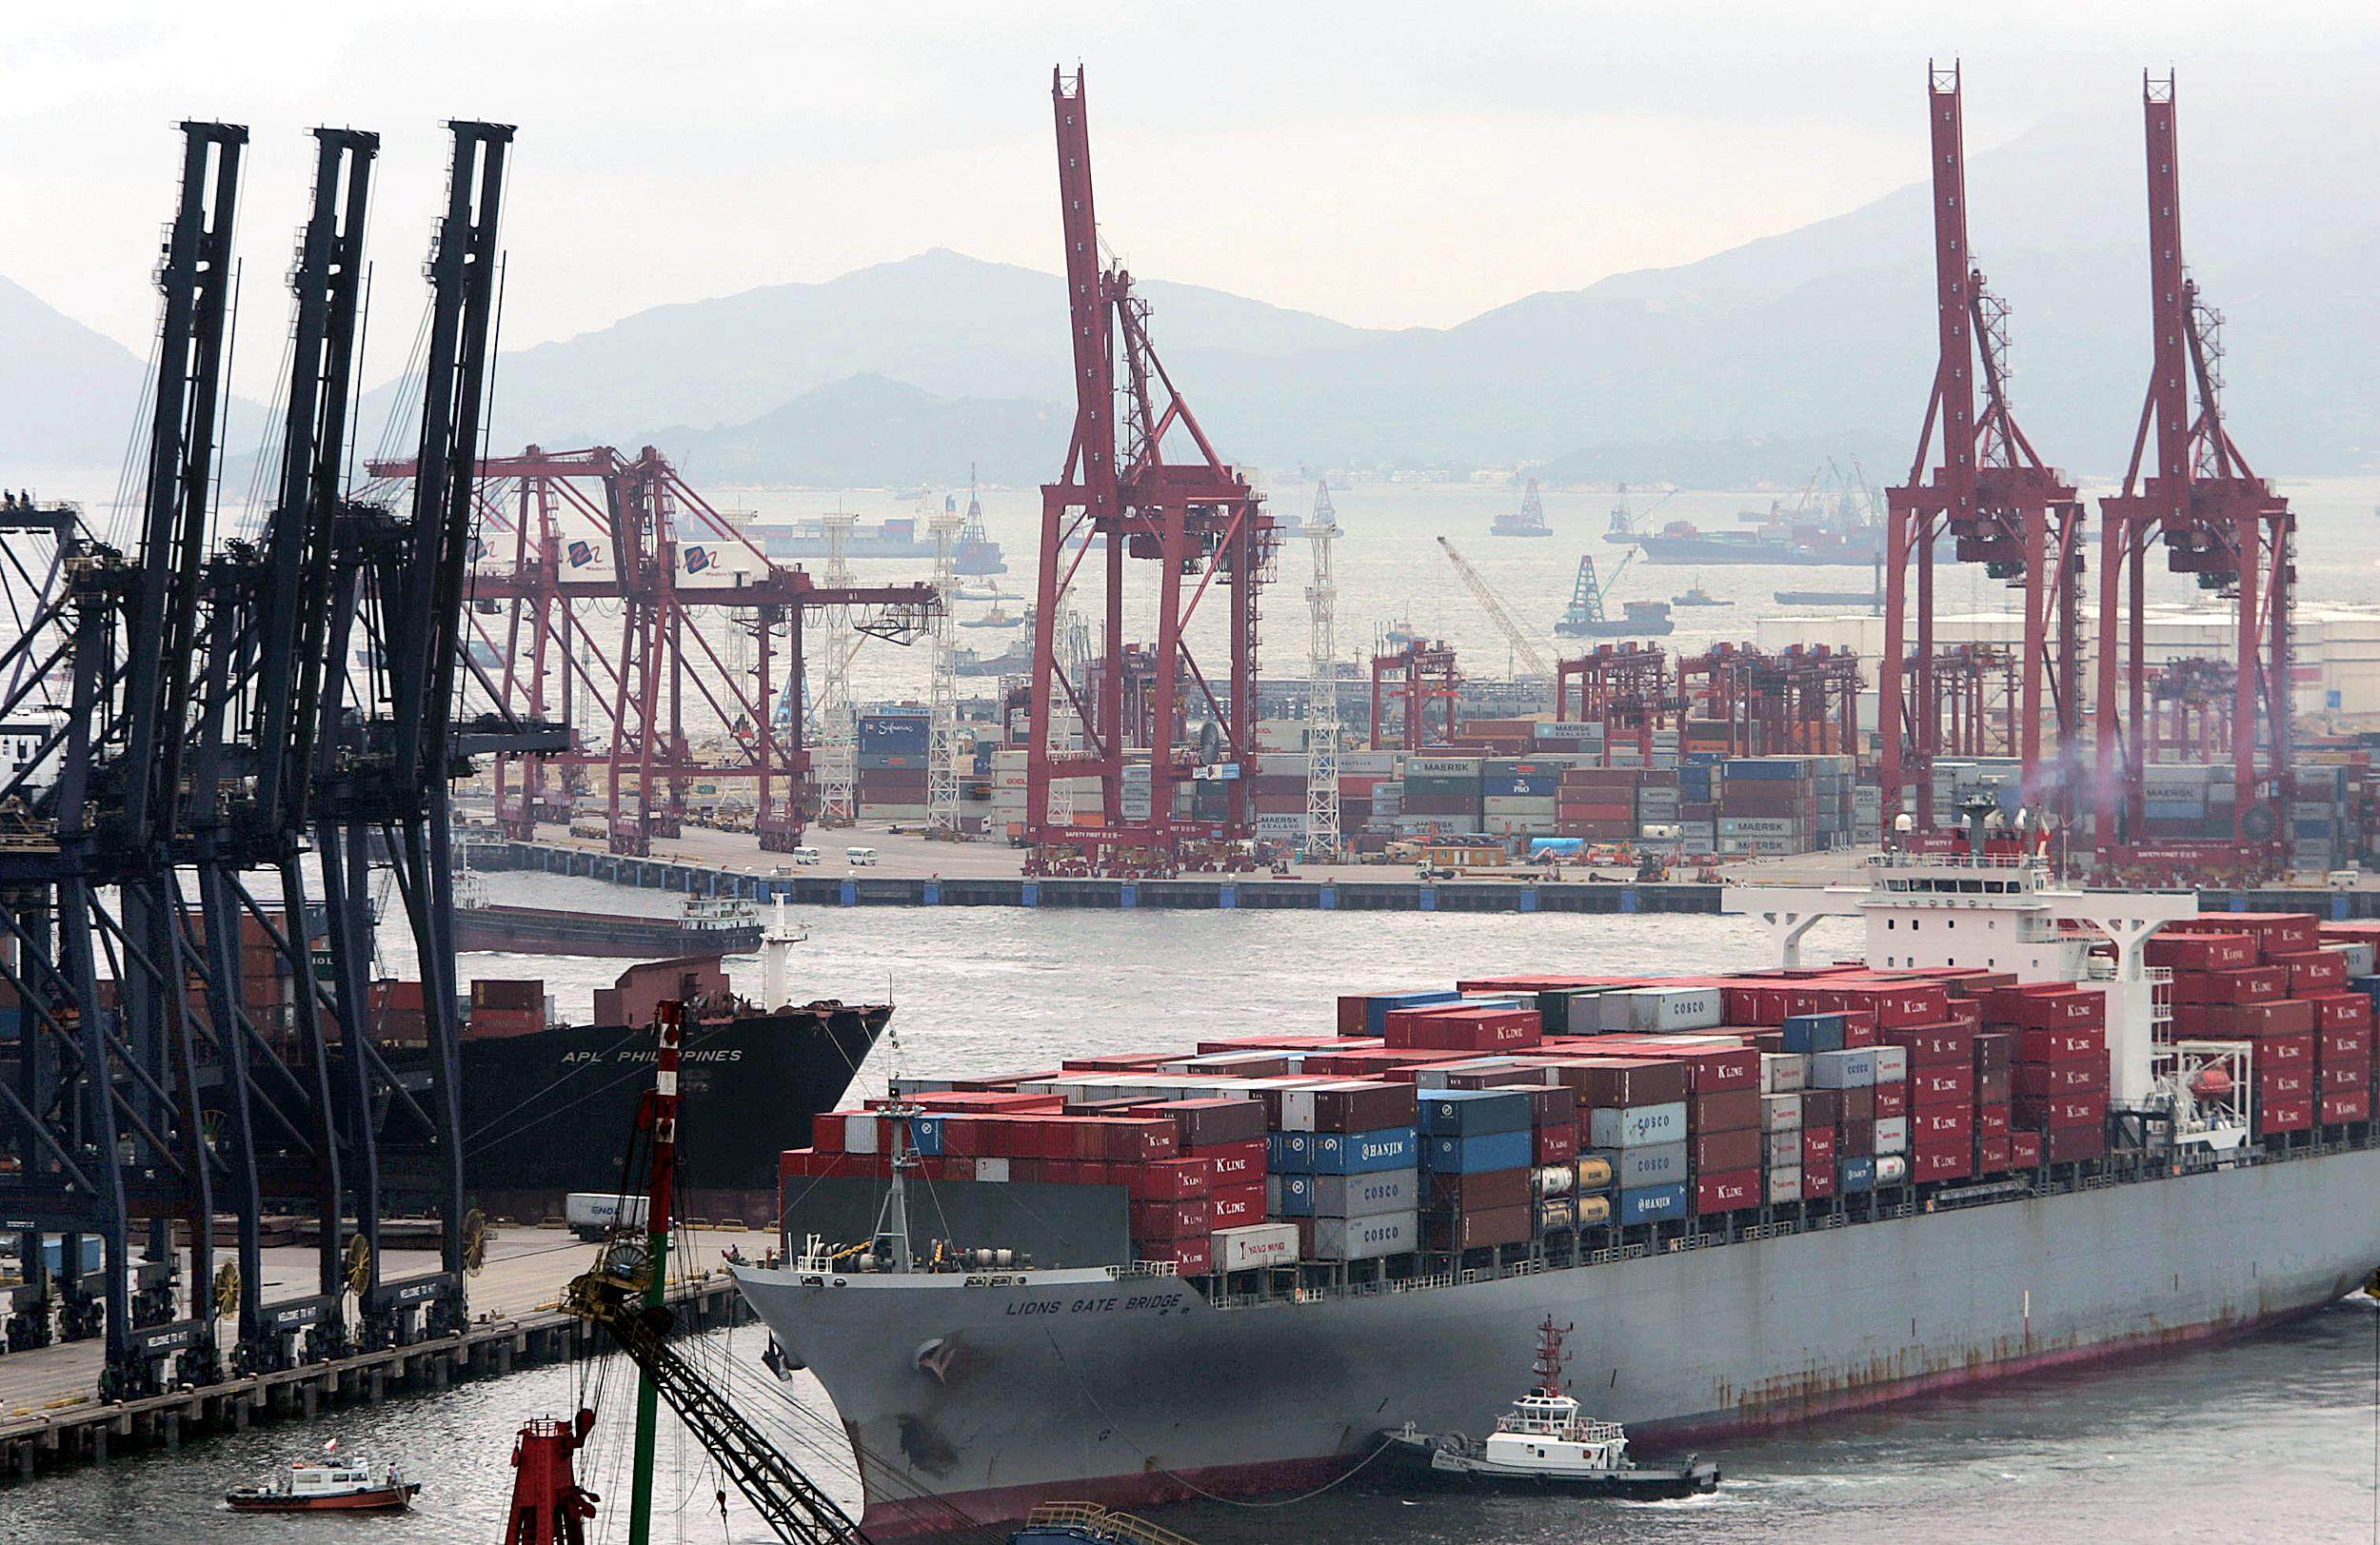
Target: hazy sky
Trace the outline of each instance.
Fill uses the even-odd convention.
[[[1110,240],[1144,274],[1211,285],[1367,326],[1447,325],[1531,291],[1578,287],[1613,271],[1673,264],[1843,209],[1924,174],[1922,72],[1928,54],[1965,56],[1972,149],[2080,110],[2132,112],[2142,65],[2178,65],[2192,99],[2251,103],[2258,93],[2376,89],[2380,9],[2368,4],[2006,3],[1995,5],[1373,3],[880,0],[872,4],[478,0],[128,5],[10,7],[0,65],[0,272],[144,352],[154,311],[148,272],[170,201],[176,119],[220,116],[254,129],[242,228],[249,307],[287,307],[280,283],[310,172],[305,128],[327,120],[380,129],[385,140],[373,236],[382,280],[412,280],[444,169],[443,117],[486,116],[521,125],[506,233],[511,263],[506,345],[568,336],[649,306],[832,275],[938,245],[1043,268],[1058,267],[1049,67],[1087,65],[1101,214]]]

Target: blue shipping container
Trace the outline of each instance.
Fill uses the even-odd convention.
[[[1268,1134],[1268,1156],[1271,1169],[1278,1173],[1339,1175],[1366,1173],[1416,1167],[1419,1139],[1413,1128],[1391,1128],[1358,1134],[1279,1132]]]
[[[1634,1224],[1684,1217],[1687,1210],[1687,1191],[1684,1184],[1677,1183],[1622,1191],[1619,1195],[1617,1221],[1623,1224]]]
[[[1448,1089],[1431,1092],[1419,1099],[1419,1124],[1422,1134],[1433,1136],[1470,1136],[1528,1130],[1532,1123],[1533,1099],[1526,1089],[1497,1088],[1475,1090]]]
[[[1774,759],[1737,759],[1725,762],[1723,776],[1730,780],[1775,782],[1795,781],[1805,776],[1806,768],[1803,760],[1798,758],[1777,758]]]
[[[79,1255],[82,1262],[78,1276],[101,1271],[104,1258],[104,1241],[98,1235],[87,1233],[80,1236]],[[46,1272],[53,1276],[60,1274],[63,1256],[63,1239],[55,1236],[45,1238],[43,1244],[43,1255]]]
[[[1788,1053],[1804,1055],[1842,1050],[1847,1027],[1846,1017],[1841,1012],[1788,1016],[1782,1026],[1784,1045]]]
[[[1533,1134],[1526,1129],[1464,1137],[1439,1136],[1429,1139],[1423,1154],[1423,1167],[1436,1172],[1463,1175],[1529,1167],[1533,1158]]]
[[[1275,1207],[1276,1216],[1287,1218],[1311,1217],[1315,1215],[1316,1193],[1314,1176],[1302,1174],[1282,1174],[1270,1177],[1279,1193]]]
[[[1366,1036],[1377,1037],[1384,1034],[1386,1015],[1392,1011],[1458,1000],[1460,994],[1451,990],[1413,992],[1374,996],[1366,1000],[1364,1020]]]
[[[910,1143],[921,1156],[937,1157],[944,1154],[944,1118],[938,1116],[919,1116],[910,1122]]]
[[[1557,789],[1558,779],[1553,775],[1540,773],[1533,775],[1488,775],[1482,778],[1481,790],[1483,796],[1491,798],[1517,797],[1553,797]]]
[[[1846,1194],[1872,1191],[1875,1182],[1875,1161],[1873,1157],[1846,1157],[1838,1160],[1838,1189]]]

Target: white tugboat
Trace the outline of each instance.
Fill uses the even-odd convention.
[[[1626,1434],[1618,1423],[1588,1418],[1563,1386],[1563,1337],[1572,1327],[1556,1325],[1550,1317],[1540,1325],[1535,1386],[1496,1422],[1495,1430],[1481,1442],[1458,1433],[1425,1434],[1410,1423],[1382,1435],[1394,1459],[1403,1462],[1408,1476],[1445,1484],[1563,1490],[1637,1499],[1676,1498],[1716,1491],[1721,1475],[1716,1464],[1692,1456],[1676,1467],[1647,1468],[1628,1457]]]

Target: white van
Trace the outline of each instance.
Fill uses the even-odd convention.
[[[822,862],[822,853],[817,847],[804,845],[794,848],[790,855],[794,864],[802,866],[816,866]]]
[[[859,846],[845,848],[845,858],[848,864],[854,867],[876,866],[879,862],[879,852],[872,847]]]

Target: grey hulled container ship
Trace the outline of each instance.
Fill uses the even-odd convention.
[[[1678,1437],[1808,1418],[1939,1388],[2231,1333],[2318,1307],[2354,1290],[2380,1260],[2380,1156],[2371,1125],[2370,942],[2316,936],[2311,919],[2199,918],[2189,896],[2062,889],[2024,847],[1980,843],[1969,855],[1881,862],[1868,886],[1742,891],[1733,906],[1766,918],[1785,945],[1785,968],[1763,979],[1672,979],[1719,988],[1732,1019],[1822,1026],[1806,995],[1832,990],[1893,1014],[1894,983],[1966,982],[1992,1028],[1885,1027],[1905,1057],[1906,1096],[1965,1083],[1965,1102],[1914,1103],[1902,1119],[1955,1134],[1820,1171],[1710,1176],[1675,1187],[1572,1199],[1568,1226],[1467,1249],[1460,1214],[1423,1212],[1396,1255],[1352,1261],[1314,1257],[1360,1253],[1310,1219],[1279,1255],[1263,1256],[1258,1228],[1216,1231],[1209,1256],[1143,1239],[1142,1165],[1125,1186],[1018,1179],[1033,1160],[975,1159],[976,1180],[916,1150],[952,1140],[926,1112],[941,1085],[897,1084],[875,1157],[787,1155],[788,1270],[739,1268],[741,1287],[790,1357],[816,1373],[846,1426],[866,1489],[868,1528],[889,1534],[1012,1517],[1051,1495],[1139,1503],[1311,1485],[1359,1463],[1397,1426],[1476,1431],[1506,1404],[1540,1321],[1574,1323],[1575,1386],[1597,1416]],[[1601,1086],[1576,1037],[1548,1035],[1527,1054],[1436,1063],[1431,1084],[1493,1089],[1529,1069]],[[1826,916],[1865,919],[1868,974],[1838,977],[1796,959],[1807,927]],[[1856,1052],[1760,1053],[1763,1111],[1790,1108],[1773,1077],[1849,1067]],[[1582,1020],[1581,995],[1679,1000],[1603,977],[1539,991],[1540,1011]],[[1096,1071],[1013,1083],[1070,1089],[1073,1113],[1116,1107]],[[1212,1096],[1212,1080],[1160,1074],[1146,1099]],[[1422,1145],[1465,1144],[1426,1135],[1437,1093],[1420,1088]],[[2017,1050],[1995,1073],[1977,1049],[1997,1039]],[[1828,1142],[1878,1139],[1845,1117]],[[1977,1135],[2013,1110],[2015,1140]],[[1497,1010],[1458,1008],[1453,1018],[1495,1024]],[[1686,1053],[1709,1073],[1735,1052]],[[2104,1031],[2074,1017],[2104,1003]],[[1479,998],[1518,983],[1471,983]]]

